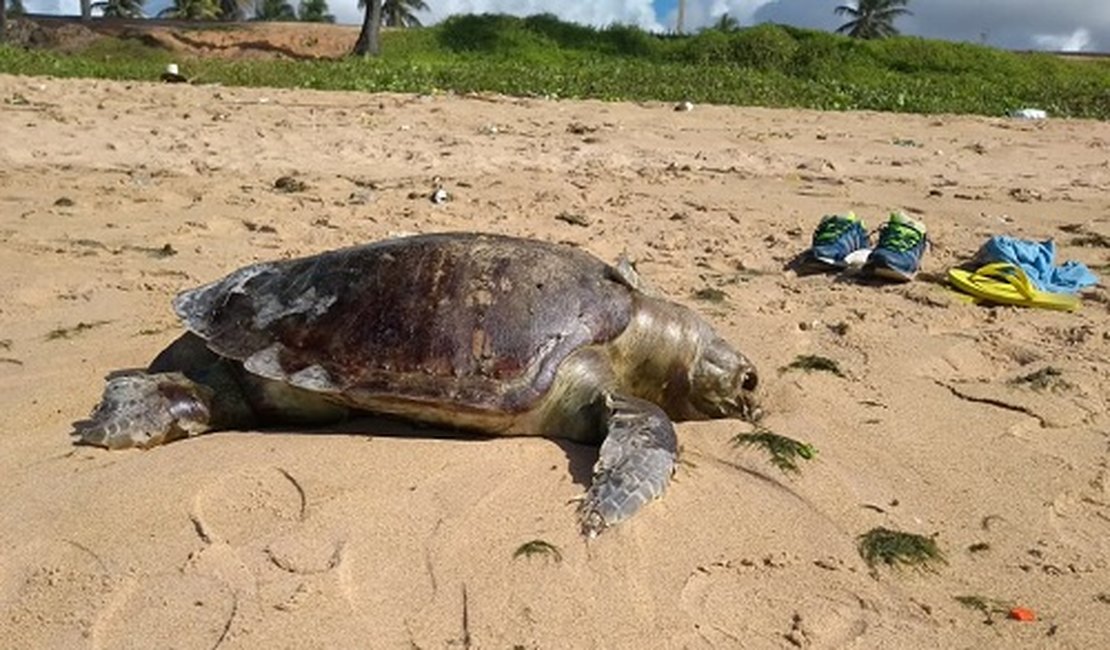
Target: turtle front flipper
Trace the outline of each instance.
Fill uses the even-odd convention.
[[[666,414],[653,403],[633,397],[606,394],[605,399],[605,423],[608,433],[601,446],[598,460],[594,467],[592,484],[582,501],[579,510],[582,533],[592,538],[606,528],[632,516],[645,504],[662,495],[675,469],[677,457],[677,440],[672,423]]]
[[[208,387],[192,381],[179,372],[119,376],[108,381],[101,401],[88,419],[74,424],[75,433],[82,443],[114,449],[133,447],[146,448],[202,433],[211,429],[214,391]]]

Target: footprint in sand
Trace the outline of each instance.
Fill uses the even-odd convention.
[[[237,573],[242,573],[242,568],[258,573],[261,558],[268,570],[305,576],[325,573],[337,567],[343,558],[343,542],[308,520],[308,503],[304,488],[292,474],[282,468],[264,467],[245,471],[205,486],[196,494],[190,516],[198,535],[207,546],[195,556],[192,564],[198,566],[205,555],[219,558],[218,564]]]
[[[1110,549],[1110,486],[1110,446],[1097,462],[1094,476],[1077,490],[1070,489],[1059,493],[1046,506],[1050,525],[1061,541],[1079,556],[1069,563],[1070,570],[1085,572],[1091,568],[1092,562],[1086,558],[1104,556]]]
[[[171,573],[143,577],[142,581],[131,581],[119,590],[112,602],[102,611],[92,629],[93,647],[99,650],[162,648],[215,648],[228,634],[237,611],[237,597],[227,585],[212,577]]]
[[[333,570],[342,560],[343,543],[308,521],[308,504],[304,488],[292,474],[282,468],[266,467],[246,471],[203,487],[195,496],[191,516],[197,534],[211,548],[221,547],[246,562],[249,554],[264,555],[272,568],[289,574],[314,575]]]
[[[109,601],[118,581],[98,556],[79,543],[61,540],[39,540],[9,551],[5,550],[0,556],[0,618],[9,630],[18,630],[17,636],[4,635],[0,642],[4,647],[21,648],[74,648],[82,646],[93,631],[97,612]]]
[[[293,620],[308,626],[312,617],[338,621],[348,614],[351,600],[348,569],[345,565],[345,544],[318,519],[311,518],[306,492],[300,481],[286,469],[257,466],[202,486],[195,495],[190,516],[203,546],[192,554],[183,569],[184,578],[209,580],[219,584],[233,597],[233,614],[227,619],[225,635],[232,639],[246,625],[255,639],[280,639]]]
[[[288,470],[260,466],[201,486],[194,496],[190,516],[201,544],[178,571],[119,579],[111,594],[85,608],[89,613],[71,635],[74,641],[91,638],[93,648],[214,648],[245,633],[264,647],[277,647],[289,640],[289,629],[307,629],[324,619],[336,630],[350,614],[350,584],[343,542],[310,518],[303,486]],[[73,643],[60,643],[56,647],[72,647]],[[61,611],[73,611],[73,607],[55,608]]]
[[[198,534],[206,543],[223,542],[233,547],[256,546],[290,533],[304,521],[307,515],[307,505],[305,493],[298,481],[288,472],[278,468],[269,467],[249,470],[224,478],[202,487],[195,496],[191,516]]]
[[[784,564],[776,563],[736,567],[728,564],[715,564],[697,569],[688,578],[680,595],[680,606],[693,622],[696,637],[711,647],[725,647],[750,642],[755,647],[782,647],[785,641],[802,648],[842,648],[857,642],[880,616],[873,606],[850,585],[830,581],[827,574],[807,563]],[[741,611],[735,607],[738,602],[756,603],[755,607]]]

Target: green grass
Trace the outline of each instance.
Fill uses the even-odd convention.
[[[904,37],[863,42],[823,32],[764,24],[732,33],[709,30],[690,36],[654,35],[626,25],[596,29],[562,22],[551,16],[466,15],[453,17],[432,28],[384,32],[382,58],[369,60],[307,61],[259,60],[229,61],[212,59],[189,61],[184,69],[196,80],[234,85],[401,92],[478,91],[527,96],[665,101],[933,113],[942,112],[1002,115],[1017,107],[1035,106],[1055,116],[1110,118],[1110,62],[1065,60],[1048,54],[1017,54],[976,45]],[[105,39],[74,55],[0,47],[0,73],[124,79],[156,79],[171,55],[132,41]]]

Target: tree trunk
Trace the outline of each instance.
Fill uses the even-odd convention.
[[[226,21],[237,22],[243,21],[248,14],[250,8],[255,3],[248,3],[243,0],[219,0],[220,14],[220,20]]]
[[[6,42],[7,38],[7,4],[8,0],[0,0],[0,44]]]
[[[81,14],[82,20],[88,21],[91,20],[91,0],[80,0],[80,4]]]
[[[365,10],[364,21],[353,51],[354,56],[378,56],[380,52],[380,37],[382,13],[382,0],[367,0]]]

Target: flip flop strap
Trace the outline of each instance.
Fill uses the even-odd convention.
[[[1026,300],[1034,300],[1038,292],[1022,268],[1016,265],[1004,262],[995,262],[979,268],[973,273],[973,277],[990,278],[1004,280],[1013,286]]]

